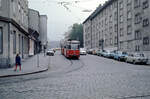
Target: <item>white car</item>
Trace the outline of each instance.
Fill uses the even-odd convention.
[[[111,52],[110,50],[103,50],[102,55],[103,57],[110,58]]]
[[[85,49],[83,48],[81,48],[80,51],[80,55],[86,55],[87,53]]]
[[[145,57],[143,53],[132,53],[134,54],[129,54],[126,58],[126,62],[129,62],[134,64],[138,63],[142,63],[147,64],[148,60],[149,59]]]
[[[46,55],[50,56],[54,56],[54,50],[48,50],[46,53]]]

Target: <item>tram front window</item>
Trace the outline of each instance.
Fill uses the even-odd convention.
[[[79,44],[71,44],[71,49],[74,50],[79,49]]]

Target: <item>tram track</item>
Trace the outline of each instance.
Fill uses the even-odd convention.
[[[70,59],[71,66],[70,64],[71,68],[73,65],[74,67],[64,73],[66,74],[77,71],[84,67],[85,65],[85,63],[81,60],[79,58],[78,62],[80,62],[80,65],[75,64],[72,59],[71,61]],[[75,65],[76,65],[76,66],[75,67]]]

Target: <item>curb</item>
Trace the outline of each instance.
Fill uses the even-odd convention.
[[[49,67],[48,67],[45,69],[33,72],[25,73],[20,74],[16,74],[12,75],[14,74],[10,75],[6,75],[0,76],[0,78],[4,78],[13,77],[21,76],[34,74],[45,72],[49,70]]]

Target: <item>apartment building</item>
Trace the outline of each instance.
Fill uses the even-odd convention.
[[[21,53],[20,54],[22,58],[26,58],[28,55],[28,34],[28,1],[26,0],[0,0],[0,67],[4,68],[5,67],[11,66],[13,65],[15,61],[15,57],[17,53]]]
[[[114,50],[118,50],[130,52],[141,52],[146,53],[147,56],[150,56],[150,23],[149,25],[150,17],[150,1],[148,0],[108,0],[106,3],[101,6],[100,6],[83,22],[84,32],[84,44],[86,48],[91,49],[89,48],[95,49],[99,49],[99,48],[103,49]],[[91,44],[87,42],[92,42]]]
[[[86,48],[88,49],[92,48],[93,49],[103,49],[103,48],[107,49],[116,50],[117,48],[118,39],[117,41],[118,30],[118,16],[117,18],[118,9],[117,7],[118,5],[116,0],[113,0],[106,3],[102,6],[103,5],[99,5],[99,7],[86,19],[83,23],[85,41],[84,42]],[[91,44],[88,44],[90,43],[91,41]],[[88,41],[89,43],[87,43]]]

